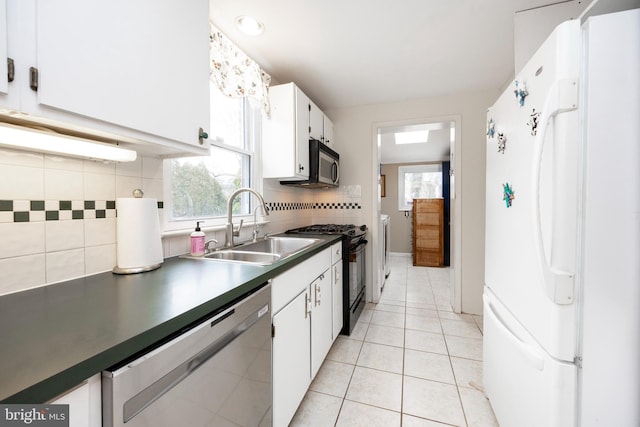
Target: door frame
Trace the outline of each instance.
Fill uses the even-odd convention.
[[[375,226],[370,227],[372,251],[372,280],[375,284],[372,288],[372,302],[377,303],[380,299],[380,285],[382,281],[380,270],[382,263],[382,251],[379,240],[383,232],[380,220],[381,208],[380,181],[380,150],[378,134],[380,128],[408,125],[450,121],[455,123],[455,130],[450,149],[450,206],[451,210],[450,225],[450,277],[451,305],[454,312],[460,313],[462,304],[460,263],[461,257],[461,195],[461,165],[460,158],[454,153],[460,153],[462,141],[461,135],[462,127],[462,115],[447,115],[388,121],[376,122],[372,123],[372,182],[376,183],[372,188],[372,200],[375,201],[370,223]]]

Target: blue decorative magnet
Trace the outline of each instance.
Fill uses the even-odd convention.
[[[530,113],[530,118],[527,124],[527,125],[531,127],[531,136],[535,136],[537,132],[538,120],[541,113],[536,111],[534,107],[531,114]]]
[[[490,119],[487,124],[487,134],[489,138],[494,138],[495,136],[495,123],[492,117]]]
[[[514,193],[508,182],[504,184],[503,185],[503,200],[505,201],[506,205],[507,208],[511,207],[512,204],[512,200],[515,198]]]
[[[504,135],[503,133],[498,133],[498,152],[504,154],[506,146],[507,139]]]
[[[515,83],[516,88],[514,91],[515,96],[518,100],[521,107],[524,105],[525,97],[528,96],[528,91],[526,90],[526,86],[524,82],[523,81],[522,86],[520,89],[518,80],[516,80]]]

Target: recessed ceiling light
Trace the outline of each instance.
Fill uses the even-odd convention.
[[[405,144],[426,143],[428,140],[429,130],[422,130],[420,131],[412,131],[395,133],[395,144]]]
[[[256,19],[252,17],[248,16],[238,16],[235,20],[237,26],[239,30],[245,34],[252,36],[256,36],[262,34],[265,28],[263,23]]]

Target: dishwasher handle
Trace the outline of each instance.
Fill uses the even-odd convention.
[[[149,386],[132,397],[123,406],[123,419],[125,423],[129,421],[158,399],[193,373],[198,368],[220,351],[227,345],[253,326],[263,315],[269,311],[268,304],[252,314],[234,328],[229,331],[188,360],[184,362]],[[220,320],[233,315],[235,311],[232,309],[220,317]],[[219,321],[213,321],[211,325],[212,327]]]

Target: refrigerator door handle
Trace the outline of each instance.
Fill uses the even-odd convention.
[[[565,305],[573,303],[574,283],[574,272],[561,270],[553,266],[545,253],[540,210],[540,180],[543,148],[550,120],[558,114],[578,109],[578,78],[567,78],[555,81],[552,85],[541,112],[541,119],[534,143],[533,171],[532,176],[533,213],[534,231],[534,242],[537,249],[538,259],[543,276],[545,288],[548,298],[558,304]],[[563,193],[563,189],[554,188],[555,191]],[[550,253],[555,252],[550,249]]]
[[[519,337],[508,327],[504,323],[501,316],[497,313],[496,308],[492,303],[491,299],[488,295],[483,294],[490,312],[486,314],[493,317],[499,328],[503,330],[504,336],[506,336],[520,352],[530,364],[534,368],[539,371],[544,370],[545,360],[542,354],[532,345],[526,342]]]

